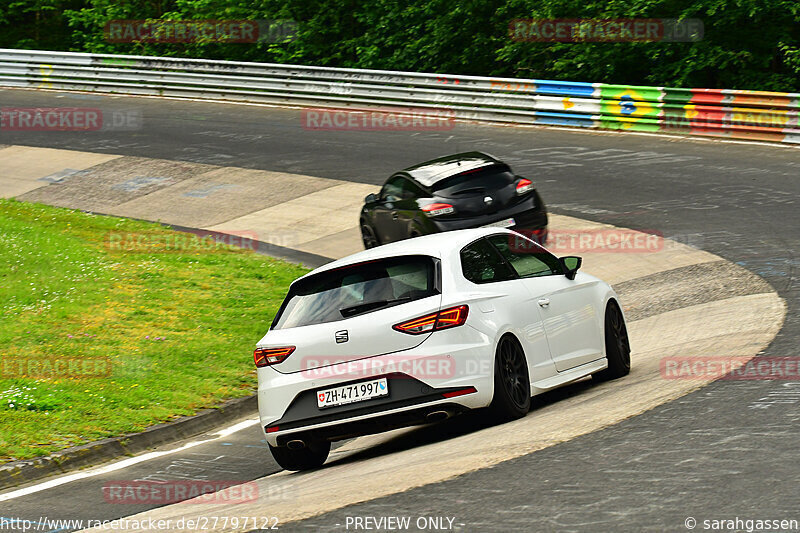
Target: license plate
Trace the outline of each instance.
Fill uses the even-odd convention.
[[[510,218],[502,220],[496,222],[485,225],[482,227],[492,227],[507,228],[515,225],[515,221],[514,218]]]
[[[317,391],[317,398],[318,408],[323,408],[359,402],[388,395],[388,386],[387,377],[373,380],[327,389]]]

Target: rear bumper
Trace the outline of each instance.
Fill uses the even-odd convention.
[[[490,214],[461,219],[431,219],[433,226],[440,232],[480,227],[514,217],[515,225],[508,228],[522,233],[531,238],[534,230],[545,230],[536,234],[546,239],[546,230],[548,223],[548,215],[543,203],[537,192],[534,192],[534,201],[526,201],[519,205]]]
[[[326,440],[333,441],[382,432],[403,427],[422,424],[447,418],[461,413],[470,409],[463,405],[449,400],[444,400],[440,398],[434,401],[423,401],[418,404],[390,409],[380,409],[366,416],[357,416],[341,415],[335,423],[303,425],[292,431],[281,431],[276,436],[276,445],[281,446],[292,440]],[[277,421],[275,425],[282,427],[282,421]],[[267,431],[270,426],[266,426],[263,430]]]
[[[384,431],[390,429],[427,422],[429,413],[444,410],[451,414],[489,405],[493,394],[493,360],[494,348],[490,339],[470,326],[465,326],[432,334],[423,344],[412,350],[340,363],[312,371],[282,374],[268,367],[259,368],[259,411],[262,427],[269,443],[275,447],[293,439],[316,438],[334,440]],[[371,379],[386,376],[389,386],[389,396],[322,409],[317,407],[316,396],[319,390]],[[473,387],[475,392],[463,393]]]

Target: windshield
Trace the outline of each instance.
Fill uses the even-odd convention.
[[[436,183],[432,187],[433,192],[438,196],[449,197],[482,193],[501,189],[513,183],[516,178],[507,165],[494,165],[450,177]]]
[[[304,279],[294,284],[273,324],[273,329],[282,329],[336,321],[437,294],[439,293],[435,277],[436,267],[435,258],[424,256],[402,256],[363,263],[324,272]]]

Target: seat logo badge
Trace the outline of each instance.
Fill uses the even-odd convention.
[[[490,205],[494,202],[493,201],[492,197],[488,196],[485,196],[483,200],[486,205]]]
[[[348,331],[346,330],[341,330],[336,332],[335,333],[335,337],[336,343],[343,343],[348,342],[349,338]]]

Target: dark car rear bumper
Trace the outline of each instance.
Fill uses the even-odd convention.
[[[546,239],[548,220],[547,212],[542,201],[537,192],[535,192],[534,202],[527,201],[514,207],[497,211],[493,213],[460,219],[430,219],[433,226],[440,232],[480,227],[514,217],[515,225],[507,229],[519,231],[527,237],[536,239],[543,244]],[[534,234],[534,230],[546,230],[538,231]]]

